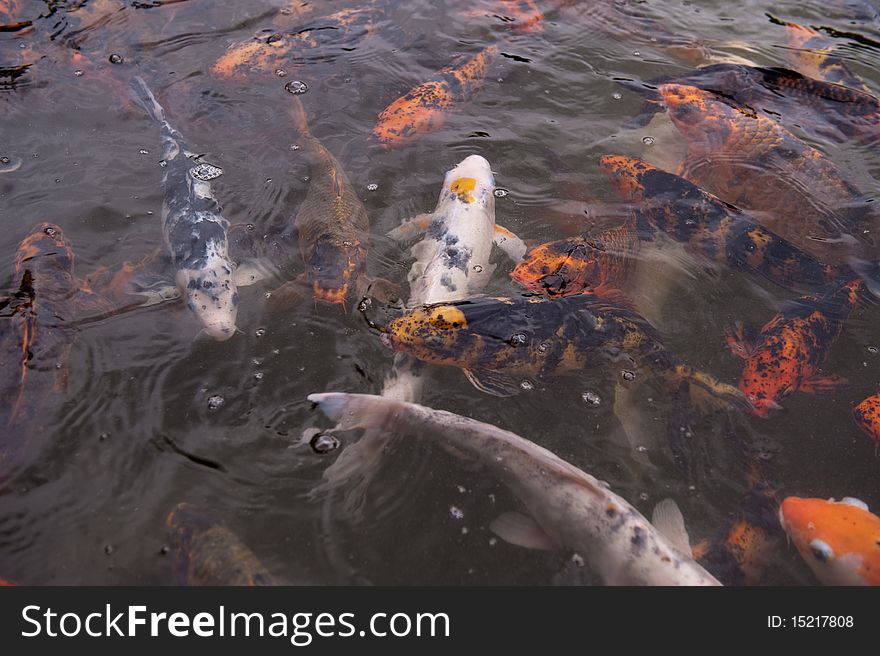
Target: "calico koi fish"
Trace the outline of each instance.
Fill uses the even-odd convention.
[[[430,80],[416,86],[381,112],[371,135],[384,149],[393,149],[407,145],[425,134],[438,130],[443,126],[447,114],[472,98],[481,90],[489,67],[499,52],[498,46],[490,45],[472,57],[458,64],[451,65],[438,71]]]
[[[861,279],[855,279],[841,284],[836,284],[824,292],[802,297],[784,306],[780,312],[762,328],[757,338],[752,340],[746,337],[742,323],[728,333],[727,340],[733,353],[747,361],[740,378],[739,386],[755,407],[754,414],[765,418],[771,410],[781,408],[780,402],[796,391],[811,393],[828,393],[847,385],[841,377],[820,373],[821,367],[864,290]]]
[[[876,450],[880,450],[880,393],[869,396],[853,408],[853,418],[860,429],[874,441]]]

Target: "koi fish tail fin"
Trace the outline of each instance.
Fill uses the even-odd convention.
[[[295,130],[304,138],[312,138],[306,113],[303,105],[299,98],[294,96],[290,105],[290,115],[293,121]]]
[[[848,262],[851,269],[863,279],[864,285],[873,297],[875,297],[874,302],[878,302],[876,299],[880,298],[880,261],[868,261],[856,258],[851,258]]]
[[[139,76],[135,76],[131,82],[132,93],[134,101],[154,120],[160,123],[166,123],[165,113],[163,108],[158,102],[144,80]]]
[[[709,374],[694,369],[686,365],[676,365],[675,370],[675,376],[678,380],[688,382],[691,402],[702,412],[707,413],[717,410],[735,409],[747,413],[751,412],[755,409],[744,393],[736,387],[719,381]]]

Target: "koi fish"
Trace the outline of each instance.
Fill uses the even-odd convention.
[[[856,423],[875,443],[875,449],[880,450],[880,394],[875,394],[864,399],[863,401],[853,408],[853,417]]]
[[[616,304],[613,298],[581,294],[554,300],[532,296],[512,298],[477,298],[459,302],[428,305],[411,310],[390,323],[382,336],[383,342],[394,351],[407,353],[426,362],[455,366],[462,369],[469,381],[481,391],[498,396],[510,396],[521,391],[520,383],[524,377],[548,377],[567,374],[625,359],[628,365],[640,369],[664,381],[675,391],[686,385],[694,401],[711,401],[716,405],[750,407],[743,394],[735,388],[679,362],[665,349],[655,330],[622,299]],[[625,381],[636,377],[636,373],[623,368],[621,375]]]
[[[824,37],[818,32],[808,27],[793,23],[785,23],[788,36],[788,53],[792,67],[812,78],[842,85],[849,88],[866,93],[870,93],[869,89],[858,75],[851,71],[841,59],[833,55],[834,48],[830,40]]]
[[[644,161],[624,156],[602,156],[599,166],[611,180],[623,198],[637,203],[632,212],[636,230],[640,239],[651,239],[659,232],[684,245],[693,253],[722,264],[760,275],[785,288],[801,285],[818,286],[838,279],[841,273],[837,268],[823,263],[763,227],[756,219],[700,189],[683,178],[661,170]]]
[[[210,72],[215,78],[245,83],[259,76],[276,79],[276,70],[291,71],[291,67],[298,67],[312,59],[326,60],[332,52],[342,52],[343,47],[349,48],[373,32],[376,20],[382,10],[372,7],[345,8],[316,20],[308,27],[290,25],[293,31],[272,33],[267,36],[263,35],[231,45],[223,55],[211,66]]]
[[[438,130],[443,126],[447,114],[472,98],[482,89],[489,66],[500,51],[497,46],[491,45],[459,64],[454,64],[440,70],[429,80],[416,86],[381,112],[371,135],[384,149],[393,149],[407,145],[425,134]]]
[[[296,297],[304,285],[316,299],[335,304],[344,304],[353,293],[361,296],[370,283],[365,273],[368,244],[369,222],[366,210],[338,161],[310,131],[304,108],[298,98],[293,97],[291,107],[291,114],[302,149],[308,159],[309,171],[309,187],[307,193],[291,223],[298,235],[300,253],[306,269],[305,273],[297,279],[284,284],[270,295],[278,302]],[[382,285],[391,285],[384,281],[376,281],[378,290]]]
[[[878,246],[871,230],[876,220],[858,188],[848,180],[832,161],[770,119],[719,101],[710,93],[690,86],[665,84],[659,89],[670,116],[688,143],[688,157],[681,173],[689,181],[741,209],[761,213],[756,216],[767,229],[821,261],[834,257],[836,262],[846,260],[862,275],[873,292],[880,294],[880,271],[878,267]]]
[[[28,424],[36,418],[47,396],[67,389],[69,356],[77,335],[76,322],[84,318],[102,315],[112,310],[111,303],[92,291],[85,282],[76,277],[74,269],[75,258],[71,244],[60,227],[50,223],[43,223],[34,227],[19,245],[15,256],[14,277],[20,285],[7,299],[0,301],[0,316],[5,324],[0,336],[0,398],[4,399],[0,407],[0,479],[10,470],[17,454],[27,441],[29,433]]]
[[[32,21],[24,19],[24,4],[23,0],[0,0],[0,32],[13,32],[22,30],[32,25]]]
[[[779,520],[784,530],[818,579],[825,585],[880,585],[880,516],[870,513],[865,502],[847,496],[840,501],[811,498],[787,497],[779,507]]]
[[[550,242],[532,247],[510,275],[515,281],[528,289],[537,291],[554,298],[585,292],[600,293],[607,289],[621,289],[635,267],[640,242],[634,230],[627,224],[592,235],[577,236]]]
[[[135,100],[153,120],[160,124],[164,150],[163,157],[165,194],[162,212],[162,227],[166,246],[171,256],[177,288],[186,301],[187,306],[210,336],[222,342],[235,334],[239,297],[235,275],[236,265],[228,255],[228,236],[229,222],[221,215],[221,208],[211,191],[210,179],[222,173],[218,168],[196,162],[193,153],[188,152],[182,135],[166,120],[164,110],[142,79],[136,76],[132,83]]]
[[[174,560],[173,569],[181,585],[200,586],[260,586],[275,585],[273,578],[253,552],[221,522],[208,513],[203,513],[187,503],[180,503],[167,517],[166,524]]]
[[[511,232],[495,223],[495,181],[489,162],[479,155],[470,155],[446,174],[435,210],[405,222],[388,235],[400,241],[409,241],[422,235],[410,252],[414,259],[408,277],[410,287],[409,306],[463,299],[480,293],[489,281],[495,266],[489,262],[494,243],[514,261],[519,261],[526,246]],[[345,503],[350,514],[357,516],[364,500],[366,490],[379,464],[390,437],[383,431],[366,431],[359,441],[346,447],[334,463],[324,473],[325,481],[334,486],[346,482]],[[419,398],[425,381],[419,362],[403,354],[395,358],[393,370],[384,380],[382,396],[403,401],[414,402]]]
[[[529,515],[509,511],[490,524],[493,532],[512,544],[532,548],[573,550],[584,558],[594,576],[607,585],[719,585],[718,581],[690,557],[685,535],[673,540],[661,533],[631,505],[593,477],[536,444],[515,434],[484,423],[447,412],[376,396],[353,394],[311,394],[308,399],[317,405],[326,416],[348,430],[359,428],[417,436],[429,436],[478,461],[502,481],[521,501]]]
[[[738,384],[754,406],[754,414],[765,418],[771,410],[780,409],[782,401],[796,391],[811,393],[830,393],[846,385],[846,381],[840,377],[820,373],[821,367],[863,292],[862,279],[854,279],[817,294],[801,297],[785,305],[777,315],[763,327],[755,340],[748,339],[741,323],[727,333],[727,341],[733,353],[747,361]]]
[[[679,76],[668,76],[643,83],[624,83],[628,87],[647,97],[643,121],[661,109],[662,98],[657,90],[661,84],[671,83],[696,87],[713,93],[719,101],[731,103],[735,107],[751,107],[768,115],[789,129],[800,129],[813,136],[841,143],[853,140],[866,144],[873,144],[880,140],[880,100],[871,94],[834,83],[812,78],[791,70],[780,68],[767,68],[725,63],[702,67],[691,73]]]
[[[544,14],[533,0],[491,0],[488,4],[489,8],[485,10],[477,9],[470,9],[463,12],[466,17],[490,15],[503,22],[512,25],[512,31],[523,34],[543,32]]]

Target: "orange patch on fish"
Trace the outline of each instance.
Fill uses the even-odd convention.
[[[475,199],[472,193],[476,187],[476,180],[473,178],[459,178],[450,183],[450,190],[458,195],[459,200],[468,204],[473,203]]]
[[[874,441],[876,450],[880,451],[880,393],[879,393],[866,398],[853,409],[853,417],[856,424]]]
[[[782,526],[804,559],[822,582],[829,585],[880,585],[880,517],[865,509],[860,501],[847,499],[839,501],[810,498],[787,497],[780,506],[780,519]]]
[[[447,114],[461,104],[471,99],[482,87],[489,66],[499,51],[497,46],[493,45],[484,49],[458,67],[450,66],[440,70],[433,79],[416,86],[402,97],[396,100],[379,115],[377,123],[372,132],[372,137],[386,149],[397,148],[408,144],[425,134],[436,131],[443,126]]]

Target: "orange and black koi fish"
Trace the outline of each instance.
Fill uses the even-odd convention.
[[[513,31],[520,33],[537,33],[543,31],[544,14],[533,0],[489,0],[487,9],[469,9],[464,12],[466,16],[477,16],[490,15],[506,23],[511,24]]]
[[[789,47],[788,52],[792,67],[810,77],[829,82],[839,84],[852,89],[866,93],[871,92],[860,77],[851,71],[841,59],[833,55],[834,47],[830,40],[824,37],[818,32],[808,27],[793,23],[786,23]]]
[[[623,82],[624,86],[646,96],[647,102],[640,122],[646,124],[654,113],[662,110],[661,97],[657,90],[659,85],[670,83],[697,87],[713,93],[718,100],[729,103],[736,107],[749,107],[758,112],[763,112],[789,129],[800,129],[813,136],[841,143],[853,140],[867,145],[880,142],[880,100],[874,95],[834,83],[812,78],[788,69],[754,67],[738,64],[725,63],[706,66],[684,75],[663,77],[646,82]]]
[[[772,409],[779,409],[782,401],[796,391],[811,393],[829,393],[846,384],[840,377],[820,373],[821,367],[864,291],[862,279],[854,279],[842,284],[836,284],[828,291],[799,298],[783,307],[779,314],[763,327],[755,340],[748,340],[741,324],[728,333],[728,342],[734,354],[747,360],[738,385],[755,407],[754,414],[765,418]]]
[[[0,320],[4,325],[0,335],[0,398],[4,399],[0,407],[0,480],[10,468],[18,452],[27,440],[29,425],[49,395],[66,389],[69,354],[76,336],[75,322],[85,316],[107,313],[112,309],[107,301],[93,292],[74,275],[74,254],[70,243],[58,225],[44,223],[36,226],[19,245],[15,258],[14,275],[20,286],[0,306]]]
[[[766,229],[755,219],[692,184],[682,177],[669,173],[641,160],[624,156],[602,156],[600,160],[600,167],[613,183],[623,198],[635,202],[632,212],[638,236],[643,239],[652,239],[655,233],[660,232],[683,244],[691,251],[712,261],[760,275],[785,288],[804,285],[818,286],[840,278],[840,271],[835,267],[818,262],[815,258]]]
[[[866,397],[863,401],[853,408],[853,418],[857,425],[874,441],[876,450],[880,451],[880,393]]]
[[[864,501],[850,497],[845,497],[839,501],[810,498],[787,497],[779,507],[779,521],[801,555],[821,582],[826,585],[880,585],[880,517],[870,512]]]
[[[693,556],[703,566],[726,585],[759,585],[763,582],[779,530],[777,514],[778,504],[774,490],[764,479],[752,479],[750,488],[736,513],[726,524],[717,536],[693,545]]]
[[[16,32],[31,26],[33,22],[24,18],[24,4],[23,0],[0,0],[0,32]]]
[[[333,52],[343,53],[342,48],[347,47],[371,34],[374,30],[375,22],[382,10],[374,7],[358,7],[339,10],[329,15],[315,20],[310,26],[290,32],[277,32],[234,44],[217,60],[210,70],[213,77],[244,83],[258,77],[277,79],[275,71],[283,70],[289,73],[310,60],[324,60]]]
[[[665,84],[659,89],[671,119],[688,142],[688,157],[681,174],[688,180],[730,204],[753,213],[767,229],[822,261],[847,262],[862,275],[871,292],[880,294],[880,244],[874,235],[875,213],[858,188],[825,156],[770,119],[720,101],[712,94],[692,86]]]
[[[425,134],[438,130],[443,126],[447,114],[463,103],[470,100],[483,87],[488,68],[499,52],[498,46],[490,45],[462,63],[443,68],[431,79],[415,87],[402,97],[396,100],[380,114],[371,136],[387,150],[407,145]]]
[[[187,503],[180,503],[167,517],[166,524],[173,557],[173,568],[179,584],[193,586],[262,586],[275,585],[273,578],[253,552],[221,522],[210,514],[201,512]]]
[[[640,242],[634,230],[626,224],[591,235],[578,236],[554,241],[532,247],[512,272],[511,277],[526,288],[541,292],[551,297],[561,297],[584,292],[600,293],[609,289],[621,289],[635,267]]]
[[[291,223],[298,234],[299,248],[306,270],[299,279],[287,283],[271,294],[276,303],[297,296],[303,283],[316,299],[336,304],[344,304],[354,292],[361,295],[368,283],[365,272],[368,243],[369,223],[366,209],[337,160],[310,131],[304,108],[298,98],[292,97],[291,113],[302,150],[308,159],[310,176],[308,192]]]
[[[553,300],[535,296],[504,298],[478,298],[465,301],[428,305],[413,309],[390,323],[383,335],[383,342],[395,351],[407,353],[423,361],[459,367],[478,389],[497,396],[509,396],[522,391],[521,382],[528,378],[543,378],[574,373],[624,360],[622,380],[633,380],[637,374],[628,368],[639,369],[667,383],[674,390],[687,389],[695,401],[709,401],[721,406],[750,407],[740,391],[682,363],[666,350],[654,328],[626,304],[626,300],[588,294],[579,294]]]

